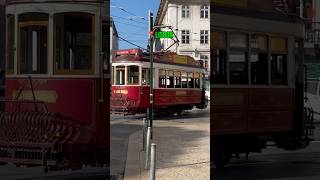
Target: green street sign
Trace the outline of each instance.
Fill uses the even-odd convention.
[[[167,38],[174,38],[174,34],[173,31],[156,31],[154,35],[154,36],[156,39]]]

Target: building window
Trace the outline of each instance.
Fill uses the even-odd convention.
[[[208,30],[200,30],[200,44],[208,44]]]
[[[205,19],[207,19],[209,14],[209,7],[206,5],[202,5],[201,7],[200,14],[200,18]]]
[[[190,14],[190,11],[189,6],[183,5],[182,6],[182,18],[189,18]]]
[[[182,44],[189,44],[190,42],[190,31],[188,30],[182,30],[182,34],[181,38]]]
[[[208,70],[209,64],[208,63],[209,57],[206,55],[200,55],[200,59],[203,63],[203,67],[207,70]]]
[[[47,74],[47,56],[48,50],[47,39],[48,35],[47,30],[49,15],[41,13],[26,13],[19,16],[19,36],[18,42],[20,42],[18,52],[18,58],[19,70],[20,74]]]

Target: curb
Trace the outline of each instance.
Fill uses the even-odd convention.
[[[124,174],[124,180],[136,180],[141,179],[141,176],[143,169],[144,171],[143,167],[140,166],[144,156],[142,154],[140,150],[142,149],[141,142],[141,135],[142,131],[140,130],[139,130],[129,136],[128,145],[127,156],[126,160],[126,164]]]

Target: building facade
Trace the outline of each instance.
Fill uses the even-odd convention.
[[[111,17],[110,30],[110,47],[111,49],[109,50],[118,50],[119,48],[119,44],[118,39],[119,41],[118,34],[116,27],[112,18]]]
[[[110,53],[111,51],[110,56],[111,56],[110,59],[110,63],[112,62],[112,58],[113,59],[115,54],[113,53],[114,51],[119,49],[119,39],[117,30],[114,22],[111,16],[110,27]]]
[[[166,26],[171,26],[176,36],[179,41],[179,45],[177,44],[171,46],[175,41],[171,39],[161,39],[156,41],[156,50],[159,51],[168,50],[176,53],[180,55],[187,55],[192,57],[196,60],[202,60],[204,66],[207,70],[206,78],[209,78],[210,70],[210,13],[210,1],[208,0],[161,0],[159,9],[157,13],[155,22],[155,26],[165,25]],[[170,29],[161,29],[165,31]]]

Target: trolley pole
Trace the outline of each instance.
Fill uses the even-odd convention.
[[[153,33],[153,14],[149,9],[149,39],[150,45],[149,43],[150,63],[150,98],[149,115],[149,126],[147,127],[151,127],[151,132],[152,130],[153,123],[154,109],[154,83],[153,78],[154,80],[153,73],[153,46],[154,42]],[[151,138],[152,140],[152,136],[151,134]]]

